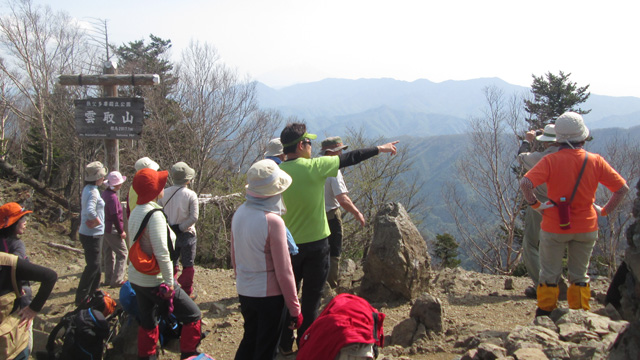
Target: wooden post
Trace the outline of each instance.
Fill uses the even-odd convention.
[[[109,171],[119,171],[119,139],[106,139],[104,140],[106,152],[106,165]],[[103,92],[105,97],[118,97],[118,84],[112,84],[108,85],[103,85]],[[104,63],[103,74],[117,74],[117,64],[113,61],[108,61]]]

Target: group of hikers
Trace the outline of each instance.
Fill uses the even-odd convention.
[[[338,135],[322,140],[319,157],[312,157],[312,141],[318,137],[308,132],[304,123],[288,123],[278,138],[269,141],[264,159],[253,164],[247,172],[246,200],[233,215],[231,226],[231,255],[244,325],[244,332],[235,359],[274,359],[278,352],[284,356],[295,353],[305,332],[317,318],[324,286],[337,287],[339,261],[342,249],[342,208],[353,215],[360,225],[365,226],[365,218],[351,200],[340,169],[357,164],[381,153],[397,154],[396,141],[373,147],[349,151]],[[117,171],[109,172],[98,160],[85,166],[81,206],[80,241],[83,247],[86,264],[76,291],[75,304],[79,304],[101,285],[101,262],[105,273],[103,285],[118,288],[128,280],[135,291],[139,312],[137,340],[139,359],[156,359],[159,335],[157,314],[164,309],[171,311],[182,325],[180,349],[182,359],[197,355],[201,334],[201,311],[195,303],[194,268],[197,240],[195,225],[198,219],[198,196],[188,187],[196,172],[184,162],[175,163],[168,171],[159,171],[160,166],[146,156],[135,163],[136,170],[128,196],[126,209],[122,208],[117,192],[127,178]],[[523,244],[524,262],[535,285],[524,292],[537,300],[536,316],[548,315],[557,307],[564,249],[568,249],[568,302],[570,308],[589,310],[590,295],[588,269],[590,256],[597,238],[597,217],[611,214],[629,189],[624,179],[599,155],[583,150],[589,131],[579,113],[567,112],[559,117],[537,137],[535,131],[527,132],[517,158],[527,171],[519,183],[528,205]],[[54,286],[57,276],[54,271],[28,263],[24,244],[18,237],[25,229],[27,211],[14,202],[0,206],[0,292],[2,325],[11,316],[21,328],[30,328],[31,320],[42,307]],[[371,349],[365,346],[345,349],[337,358],[371,358]],[[32,346],[28,337],[8,355],[7,359],[27,359]],[[604,207],[595,203],[595,193],[599,183],[614,193]],[[38,293],[32,299],[27,280],[42,282]],[[173,185],[165,189],[170,174]],[[133,243],[128,248],[127,235]],[[128,228],[123,227],[128,216]],[[100,193],[99,186],[107,187]]]

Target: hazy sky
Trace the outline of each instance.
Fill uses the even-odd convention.
[[[640,97],[639,1],[543,0],[534,1],[410,0],[315,0],[135,0],[123,1],[63,0],[47,1],[35,0],[36,4],[49,4],[53,10],[63,10],[81,21],[99,18],[108,20],[110,36],[117,44],[145,38],[152,34],[172,41],[174,59],[178,61],[181,50],[192,41],[206,42],[216,47],[224,62],[242,74],[276,87],[326,78],[392,78],[409,81],[426,79],[436,82],[484,77],[497,77],[517,85],[530,86],[532,74],[541,75],[549,71],[571,73],[571,79],[581,86],[589,84],[592,94]]]

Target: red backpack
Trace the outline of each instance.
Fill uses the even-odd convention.
[[[300,349],[297,355],[296,360],[319,360],[334,359],[341,349],[346,345],[358,343],[373,344],[377,357],[377,346],[382,347],[384,338],[383,325],[385,314],[381,313],[362,298],[352,294],[339,294],[327,305],[320,315],[305,332],[300,342]]]

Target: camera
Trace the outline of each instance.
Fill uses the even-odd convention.
[[[535,135],[536,133],[536,136],[544,135],[542,134],[544,133],[543,130],[536,130]]]

